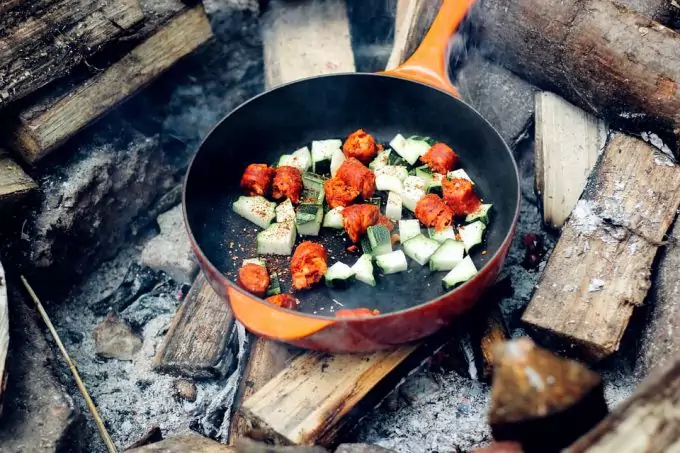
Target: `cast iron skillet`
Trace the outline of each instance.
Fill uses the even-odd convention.
[[[185,183],[183,203],[186,223],[200,265],[211,285],[222,298],[229,301],[236,317],[251,331],[261,336],[307,348],[335,352],[371,351],[419,339],[434,332],[473,305],[495,280],[507,253],[516,223],[519,209],[519,182],[516,164],[510,150],[493,127],[472,108],[458,98],[446,75],[445,54],[447,41],[470,6],[467,2],[445,0],[424,42],[411,59],[391,74],[336,74],[309,78],[278,87],[251,99],[226,116],[205,139],[189,168]],[[387,143],[395,134],[428,136],[451,146],[461,158],[461,165],[476,183],[476,190],[485,201],[494,205],[485,243],[471,255],[480,272],[475,278],[446,294],[441,285],[442,272],[434,273],[410,260],[408,272],[381,277],[376,266],[377,287],[372,287],[358,282],[343,290],[333,290],[320,283],[311,290],[294,293],[301,303],[296,311],[277,308],[246,292],[235,284],[237,272],[244,259],[256,256],[255,237],[259,228],[234,213],[230,206],[240,194],[239,181],[246,166],[251,163],[276,163],[279,157],[319,139],[344,138],[361,127],[382,143]],[[346,252],[349,241],[345,235],[323,229],[320,237],[304,238],[322,243],[329,252],[329,265],[337,261],[353,264],[359,255]],[[289,257],[266,256],[269,267],[278,271],[284,292],[290,289]],[[381,316],[337,320],[332,314],[339,308],[377,308]]]

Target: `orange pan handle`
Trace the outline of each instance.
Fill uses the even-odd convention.
[[[457,90],[450,81],[447,71],[448,46],[451,38],[476,0],[443,0],[437,15],[422,43],[410,58],[401,65],[393,70],[384,72],[384,74],[396,76],[424,83],[448,92],[459,98]]]
[[[338,321],[303,316],[269,306],[255,300],[252,296],[245,294],[229,285],[227,291],[232,310],[236,318],[249,330],[260,336],[267,337],[275,340],[288,341],[300,339],[310,336],[336,323]]]

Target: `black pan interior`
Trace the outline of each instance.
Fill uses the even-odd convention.
[[[497,251],[511,227],[518,200],[518,183],[515,164],[509,150],[496,131],[469,106],[447,94],[418,83],[387,76],[371,74],[343,74],[312,78],[286,85],[252,99],[234,111],[217,126],[200,147],[187,177],[185,202],[189,226],[201,250],[214,266],[234,281],[243,259],[255,256],[255,236],[260,229],[232,212],[231,204],[240,195],[239,182],[243,171],[249,163],[276,163],[279,157],[319,139],[344,138],[358,128],[362,128],[386,144],[395,134],[428,136],[450,145],[461,156],[461,165],[476,183],[476,189],[485,202],[493,203],[491,222],[486,234],[486,244],[471,255],[480,269]],[[409,260],[409,271],[382,277],[376,265],[377,286],[373,288],[358,281],[345,290],[330,289],[321,284],[310,290],[294,294],[301,301],[298,311],[324,316],[342,308],[369,307],[387,313],[419,305],[445,294],[440,283],[445,272],[431,273],[428,267]],[[361,254],[347,252],[346,248],[350,243],[344,234],[323,229],[321,237],[305,238],[323,243],[329,251],[329,265],[339,260],[352,265]],[[268,265],[279,272],[284,291],[290,290],[289,257],[267,257]]]

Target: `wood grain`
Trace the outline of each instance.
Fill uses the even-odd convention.
[[[589,114],[554,94],[549,92],[538,92],[535,97],[535,166],[537,191],[542,200],[544,222],[554,228],[561,228],[579,199],[588,177],[606,143],[608,129],[606,123]]]
[[[194,435],[182,436],[170,438],[148,445],[126,451],[129,453],[235,453],[234,449],[216,442],[207,438]]]
[[[175,373],[188,377],[201,378],[222,377],[227,370],[233,358],[229,352],[229,344],[233,329],[234,320],[230,307],[211,288],[202,272],[194,282],[184,302],[173,319],[166,337],[155,358],[154,367],[157,371]]]
[[[554,335],[580,347],[587,358],[599,359],[608,356],[616,351],[634,308],[642,303],[650,286],[651,265],[680,204],[680,168],[652,147],[638,139],[620,134],[610,140],[580,199],[570,217],[541,277],[537,289],[521,319],[532,328]]]
[[[137,92],[182,58],[212,37],[212,30],[201,5],[183,12],[173,19],[158,28],[154,34],[142,42],[104,71],[97,74],[65,91],[58,98],[37,99],[20,109],[10,121],[8,145],[16,151],[28,162],[32,164],[45,156],[83,128],[100,118],[108,111]]]
[[[675,356],[673,360],[645,379],[633,395],[622,403],[606,418],[588,433],[564,451],[568,453],[670,453],[680,451],[680,379],[680,356]]]
[[[27,1],[15,1],[3,6],[5,10],[0,21],[0,108],[66,74],[75,66],[113,40],[126,35],[145,16],[136,0],[94,0],[90,1],[70,0],[47,0]]]
[[[9,344],[9,316],[7,290],[4,268],[0,262],[0,415],[2,414],[3,400],[6,381],[6,361]]]
[[[38,187],[35,181],[27,175],[23,169],[9,156],[7,152],[0,148],[0,207],[9,202],[15,201],[25,195],[34,190]]]
[[[487,55],[536,86],[555,93],[588,112],[608,121],[614,127],[637,133],[653,131],[663,139],[676,156],[680,155],[680,88],[680,64],[680,35],[665,27],[610,0],[488,0],[481,3],[483,22],[480,27],[481,38]]]

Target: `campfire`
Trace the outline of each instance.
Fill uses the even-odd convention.
[[[378,453],[385,452],[660,452],[678,449],[679,336],[676,330],[677,269],[676,218],[680,204],[680,45],[680,5],[664,0],[460,0],[371,2],[356,0],[101,0],[17,0],[0,4],[0,238],[0,452]],[[339,225],[342,257],[367,255],[379,283],[336,290],[394,300],[395,308],[381,304],[371,326],[388,319],[395,332],[366,327],[360,317],[337,321],[332,312],[357,307],[339,300],[310,307],[297,290],[297,308],[273,309],[233,289],[236,274],[215,260],[246,260],[240,240],[204,242],[194,209],[195,185],[228,189],[230,177],[195,175],[212,139],[248,100],[267,90],[282,93],[288,83],[327,75],[335,84],[308,105],[336,98],[342,83],[364,77],[380,83],[388,78],[332,74],[394,71],[400,82],[457,104],[483,125],[420,114],[418,121],[442,123],[452,135],[462,123],[485,144],[498,138],[498,154],[486,159],[488,168],[510,170],[484,179],[471,178],[490,206],[479,223],[489,231],[481,243],[459,233],[474,221],[449,222],[453,236],[439,240],[434,227],[422,234],[434,252],[424,258],[393,237],[392,251],[406,250],[408,270],[441,287],[444,274],[426,261],[448,241],[460,245],[475,273],[445,285],[432,302],[403,300],[381,285],[393,277],[380,264],[377,244],[353,244]],[[298,105],[272,105],[257,117],[276,117],[254,144],[276,135],[276,122],[313,122]],[[268,271],[273,263],[284,294],[291,285],[290,258],[257,253]],[[219,152],[235,155],[223,175],[241,174],[259,150],[245,148]],[[515,160],[518,170],[518,215],[486,197],[512,198]],[[440,173],[420,160],[402,180]],[[424,220],[413,210],[424,194],[393,219],[397,237],[399,219]],[[324,326],[296,336],[286,322],[299,326],[311,319]],[[436,306],[440,312],[423,311],[407,325],[402,310]],[[408,163],[392,136],[380,138],[389,152]],[[426,191],[446,201],[446,193],[432,181]],[[323,236],[298,230],[297,243]],[[445,311],[457,302],[471,301],[464,312]],[[457,149],[465,167],[472,152],[461,145]],[[506,218],[512,235],[495,232]],[[258,317],[242,311],[257,303]]]

